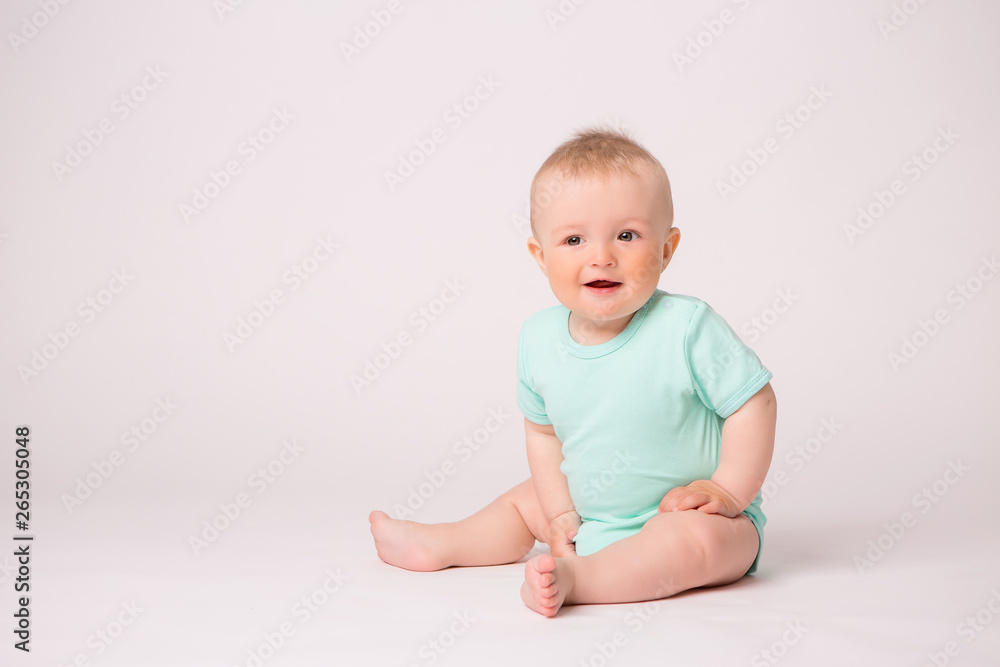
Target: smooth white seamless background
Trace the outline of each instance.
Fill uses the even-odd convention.
[[[936,558],[958,540],[975,551],[996,531],[998,312],[998,81],[997,6],[981,0],[812,4],[789,2],[511,2],[496,5],[404,0],[388,15],[385,2],[246,2],[225,11],[223,2],[9,2],[0,10],[2,117],[0,128],[0,420],[3,535],[13,533],[14,428],[31,426],[33,515],[40,651],[67,663],[152,569],[225,570],[222,544],[245,545],[248,556],[280,549],[293,579],[301,559],[376,558],[365,536],[368,510],[410,506],[419,521],[455,520],[527,476],[521,422],[514,400],[516,341],[523,319],[556,301],[526,250],[528,185],[539,164],[574,130],[600,122],[628,129],[662,161],[672,181],[681,245],[659,286],[704,299],[729,321],[773,372],[779,415],[767,529],[829,535],[846,525],[871,524],[872,540],[908,511],[917,521],[885,558]],[[246,502],[232,526],[197,554],[189,542],[242,497]],[[980,588],[954,591],[957,611],[987,599],[991,572]],[[0,608],[13,612],[12,556],[5,556]],[[852,536],[836,559],[848,569],[868,545]],[[430,147],[402,182],[386,183],[388,174]],[[360,392],[351,383],[371,361],[382,369]],[[57,580],[103,572],[94,584],[60,589]],[[318,534],[330,551],[316,555],[302,545]],[[932,485],[957,465],[969,468],[953,483]],[[323,570],[300,569],[300,589]],[[77,618],[56,606],[90,609]],[[365,45],[347,57],[343,44]]]

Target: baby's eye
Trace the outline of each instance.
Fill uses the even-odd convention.
[[[635,233],[630,231],[624,231],[618,236],[619,240],[626,241],[630,241],[635,239]]]
[[[581,237],[577,236],[571,236],[566,239],[566,243],[571,246],[576,245],[582,242]]]

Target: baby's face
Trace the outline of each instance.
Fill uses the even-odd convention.
[[[580,324],[590,324],[599,330],[623,330],[632,316],[653,294],[679,240],[679,230],[671,226],[670,213],[656,178],[652,175],[615,177],[604,180],[588,176],[568,181],[557,174],[548,174],[536,185],[535,226],[536,235],[529,239],[529,249],[546,276],[557,299],[577,317]],[[558,192],[553,198],[542,194]]]

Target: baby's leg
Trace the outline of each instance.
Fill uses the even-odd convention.
[[[545,521],[536,497],[532,480],[528,479],[505,493],[475,514],[455,523],[427,524],[392,519],[382,511],[373,511],[369,516],[372,532],[379,557],[387,563],[406,569],[420,571],[431,571],[453,566],[474,566],[503,564],[515,562],[527,554],[534,546],[536,540],[544,541]]]
[[[529,607],[546,616],[553,616],[563,604],[614,603],[643,601],[664,598],[688,589],[730,583],[742,577],[753,562],[759,547],[758,534],[749,518],[743,515],[733,518],[690,510],[658,514],[646,522],[638,534],[618,541],[591,555],[556,558],[546,554],[535,557],[526,566],[525,582],[522,586],[522,598]]]

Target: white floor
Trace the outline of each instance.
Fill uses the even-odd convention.
[[[523,565],[413,573],[391,567],[377,560],[363,515],[348,521],[347,539],[306,524],[290,525],[283,531],[247,524],[226,532],[197,558],[172,535],[168,541],[138,540],[135,531],[61,538],[58,550],[41,540],[35,544],[32,653],[28,657],[5,647],[0,664],[63,665],[308,665],[733,665],[999,665],[1000,655],[1000,539],[996,534],[945,536],[946,530],[910,531],[861,574],[854,559],[883,528],[877,525],[768,526],[762,571],[728,587],[692,592],[654,603],[566,608],[555,619],[540,618],[522,605],[518,595]]]

